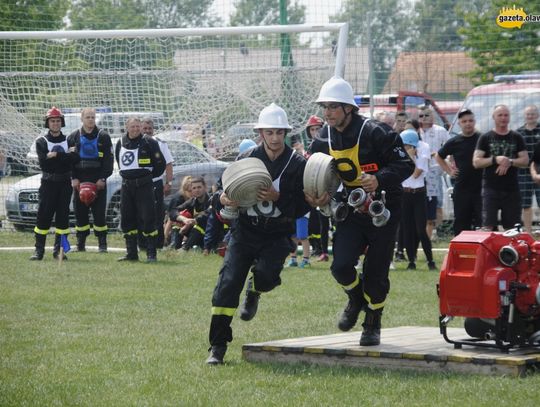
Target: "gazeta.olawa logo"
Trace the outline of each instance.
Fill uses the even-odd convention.
[[[509,29],[514,28],[521,28],[524,23],[540,23],[540,15],[527,14],[522,7],[517,9],[514,4],[512,8],[508,7],[504,7],[500,10],[499,14],[496,18],[496,22],[498,26]]]

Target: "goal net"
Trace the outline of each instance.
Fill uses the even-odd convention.
[[[256,137],[252,129],[261,109],[274,101],[284,108],[294,129],[291,134],[303,134],[305,124],[309,116],[318,112],[314,101],[322,84],[334,74],[343,75],[347,35],[347,24],[234,27],[188,29],[36,32],[0,32],[0,151],[6,158],[5,172],[11,175],[25,175],[37,171],[37,161],[31,147],[34,140],[43,130],[43,114],[53,105],[62,109],[66,117],[65,135],[80,127],[80,111],[84,106],[97,108],[97,124],[116,138],[122,135],[126,118],[133,115],[153,118],[157,133],[170,144],[186,142],[208,153],[207,160],[234,160],[241,139]],[[206,160],[182,147],[176,149],[175,166]],[[17,224],[23,218],[31,224],[35,220],[20,215]],[[18,202],[18,208],[33,209]]]

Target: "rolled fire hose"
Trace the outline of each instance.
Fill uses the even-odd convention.
[[[303,180],[304,186],[304,191],[308,194],[316,198],[321,196],[326,192],[332,197],[336,192],[340,184],[340,180],[337,174],[334,158],[324,153],[314,153],[309,159],[305,167]],[[328,204],[320,208],[322,213],[328,216],[331,213],[330,204]]]
[[[263,162],[259,158],[249,157],[232,163],[223,171],[222,179],[224,190],[228,198],[238,203],[240,208],[247,208],[257,204],[257,193],[264,188],[270,188],[272,184],[272,180],[270,175]]]

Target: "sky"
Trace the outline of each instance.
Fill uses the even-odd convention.
[[[306,6],[306,23],[311,24],[319,24],[328,22],[328,16],[336,13],[341,5],[342,0],[297,0],[297,2]],[[224,19],[228,18],[234,9],[234,0],[215,0],[212,8],[216,13]]]
[[[341,6],[343,0],[296,0],[299,4],[306,5],[306,24],[320,24],[329,22],[329,16],[336,14]],[[239,0],[214,0],[212,8],[213,12],[224,20],[226,26],[229,17],[234,10],[234,4]],[[312,46],[320,46],[321,44],[320,37],[315,37],[309,34],[301,34],[300,39],[301,42],[312,40]],[[295,0],[290,0],[291,4]],[[277,2],[280,0],[274,0]]]

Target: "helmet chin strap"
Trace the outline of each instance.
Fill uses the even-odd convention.
[[[353,113],[353,108],[348,114],[347,111],[346,112],[345,107],[342,103],[342,108],[345,115],[345,116],[341,124],[338,125],[340,126],[335,126],[335,128],[343,130],[350,122],[351,121],[350,118],[351,118]]]
[[[265,146],[265,149],[271,160],[272,161],[276,159],[276,154],[271,148],[267,142],[265,137],[263,135],[263,142]],[[270,153],[272,154],[269,154]]]
[[[271,161],[274,161],[278,156],[278,154],[270,147],[271,146],[267,143],[266,138],[261,132],[261,135],[265,149]],[[285,136],[286,138],[286,133]]]

